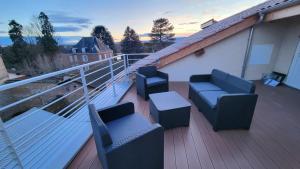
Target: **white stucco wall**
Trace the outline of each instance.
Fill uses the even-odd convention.
[[[273,48],[270,60],[268,64],[252,64],[248,62],[246,69],[245,75],[245,79],[252,80],[258,80],[262,78],[263,74],[272,72],[275,66],[275,64],[277,60],[278,53],[280,49],[281,46],[284,29],[284,25],[280,23],[263,23],[255,27],[252,44],[252,48],[256,45],[273,45]],[[251,54],[250,52],[250,56],[251,58]]]
[[[2,59],[1,55],[0,54],[0,81],[8,77],[8,73]]]
[[[200,56],[196,56],[193,54],[187,56],[182,59],[168,65],[160,69],[160,70],[169,74],[170,81],[188,81],[190,76],[196,74],[207,74],[211,73],[212,69],[216,68],[230,73],[239,76],[241,75],[243,62],[244,60],[247,43],[248,38],[249,34],[249,28],[233,36],[206,48],[205,49],[205,54]]]
[[[294,56],[297,46],[300,40],[300,23],[298,22],[290,22],[290,23],[286,25],[283,38],[282,37],[282,41],[281,46],[279,51],[277,60],[275,64],[274,70],[282,73],[287,74],[288,72]]]

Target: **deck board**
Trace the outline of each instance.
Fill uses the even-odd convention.
[[[300,168],[300,123],[299,103],[300,97],[300,91],[298,90],[282,86],[274,88],[264,86],[258,82],[256,91],[259,95],[258,102],[250,131],[242,130],[234,130],[214,132],[210,124],[189,99],[192,104],[190,126],[172,129],[165,131],[164,156],[164,168],[167,169],[231,169],[274,169],[279,168],[290,169],[295,169]],[[101,168],[101,165],[98,159],[95,145],[93,136],[78,154],[68,168],[88,168],[92,169]],[[141,113],[151,121],[154,121],[149,114],[149,103],[136,95],[136,90],[134,85],[121,101],[122,102],[130,101],[135,103],[136,112]],[[187,98],[188,87],[187,83],[175,82],[177,83],[170,83],[170,90],[174,90],[186,98]]]

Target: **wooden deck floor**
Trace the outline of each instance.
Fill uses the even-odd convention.
[[[300,169],[300,91],[286,87],[279,87],[275,88],[267,87],[257,83],[257,91],[259,97],[252,125],[250,131],[238,130],[214,132],[211,126],[201,113],[197,109],[193,103],[191,113],[190,126],[165,131],[165,142],[164,161],[165,169],[251,169],[261,169],[265,168],[270,169],[288,169],[292,168],[296,169]],[[97,155],[94,140],[92,137],[69,166],[69,168],[92,169],[101,168]],[[149,114],[148,103],[136,95],[136,90],[133,86],[123,99],[122,102],[129,101],[134,102],[136,111],[143,113],[143,115],[152,120]],[[188,88],[187,83],[170,83],[170,90],[175,90],[183,96],[187,98],[187,94]]]

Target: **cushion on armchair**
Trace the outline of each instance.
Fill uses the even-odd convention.
[[[148,66],[146,67],[141,67],[138,69],[138,73],[139,73],[147,77],[148,79],[148,77],[152,77],[156,75],[157,73],[157,68],[154,66]]]
[[[136,113],[129,115],[113,121],[107,123],[107,127],[112,139],[113,143],[113,144],[117,144],[131,137],[137,136],[138,135],[144,131],[152,127],[152,124],[145,118],[140,114]]]
[[[147,86],[150,87],[161,84],[163,84],[167,83],[167,80],[159,77],[149,77],[151,78],[147,78],[146,81]]]

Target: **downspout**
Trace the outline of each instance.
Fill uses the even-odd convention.
[[[261,13],[259,13],[259,18],[257,22],[250,28],[250,33],[249,33],[247,45],[245,55],[243,64],[242,69],[241,77],[244,78],[245,76],[246,71],[248,62],[249,60],[251,47],[252,47],[253,36],[254,34],[255,26],[261,23],[264,19],[265,14]]]

